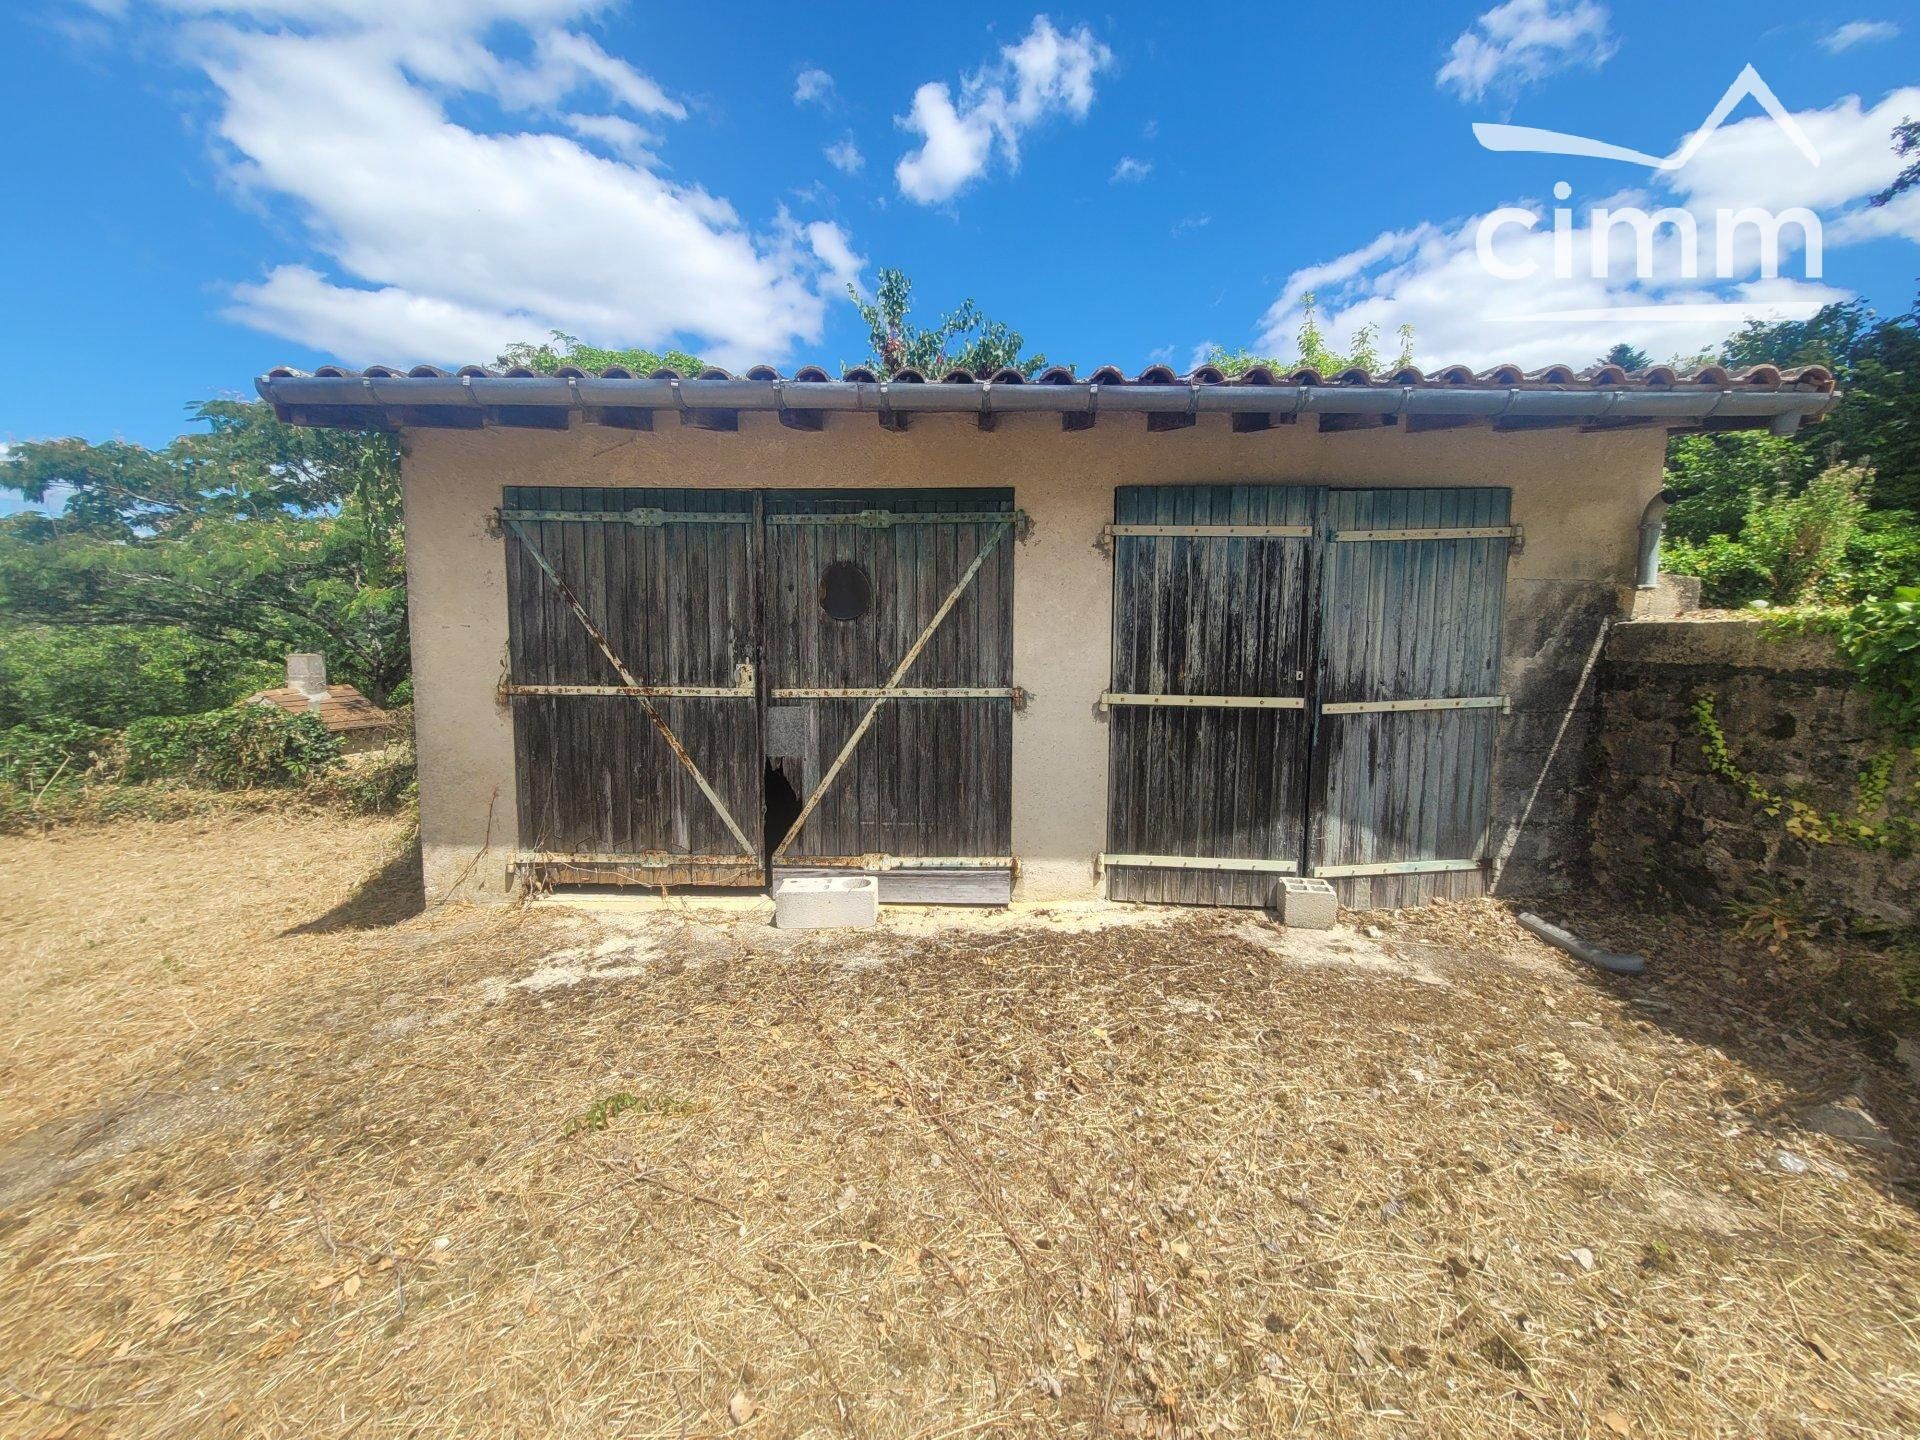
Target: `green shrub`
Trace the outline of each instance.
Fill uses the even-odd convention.
[[[143,716],[195,714],[223,706],[250,692],[275,683],[280,665],[245,655],[237,647],[198,638],[171,626],[18,626],[0,620],[0,727],[19,724],[36,725],[55,717],[115,729]]]
[[[357,814],[388,814],[408,809],[417,802],[416,758],[412,741],[410,712],[404,709],[394,712],[396,731],[400,737],[379,752],[347,757],[341,765],[317,777],[308,787],[309,796],[320,803],[335,805]]]
[[[1903,586],[1884,598],[1868,599],[1842,616],[1836,633],[1839,644],[1867,688],[1873,691],[1882,720],[1908,743],[1920,745],[1920,586]]]
[[[240,705],[199,715],[180,717],[150,717],[132,722],[122,734],[120,776],[129,781],[175,779],[213,788],[234,789],[298,784],[334,766],[341,755],[338,741],[311,714],[291,714],[271,705]]]
[[[1859,601],[1871,596],[1887,596],[1901,587],[1920,584],[1920,515],[1905,510],[1869,510],[1846,550],[1843,601]]]
[[[1872,472],[1859,467],[1835,464],[1794,494],[1784,482],[1767,491],[1752,491],[1738,536],[1712,534],[1698,540],[1677,539],[1663,551],[1665,568],[1702,578],[1703,600],[1709,605],[1729,607],[1760,601],[1779,606],[1854,601],[1863,596],[1862,575],[1899,564],[1910,544],[1920,545],[1892,511],[1868,525],[1866,493],[1871,489]]]
[[[0,731],[0,784],[35,794],[59,781],[77,781],[91,769],[97,756],[107,749],[114,735],[108,730],[74,721],[52,720],[33,725],[16,725]]]
[[[1664,542],[1661,551],[1661,568],[1666,571],[1700,577],[1702,584],[1702,605],[1711,608],[1737,608],[1764,596],[1767,590],[1767,580],[1752,554],[1738,538],[1724,535],[1713,535],[1700,542],[1672,538]]]

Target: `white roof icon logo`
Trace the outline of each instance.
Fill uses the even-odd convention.
[[[1551,154],[1625,161],[1663,171],[1675,171],[1687,164],[1742,100],[1751,95],[1814,167],[1820,165],[1820,155],[1789,112],[1751,64],[1745,66],[1704,121],[1671,156],[1658,157],[1626,147],[1556,131],[1504,124],[1475,123],[1472,130],[1483,147],[1493,151]]]

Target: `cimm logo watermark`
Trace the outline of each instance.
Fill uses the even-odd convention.
[[[1652,210],[1636,205],[1594,205],[1581,218],[1570,205],[1553,207],[1550,255],[1544,266],[1537,245],[1516,244],[1519,232],[1538,234],[1543,217],[1521,207],[1498,207],[1480,219],[1475,236],[1477,261],[1494,278],[1511,281],[1536,279],[1545,267],[1557,280],[1633,278],[1642,281],[1775,279],[1781,274],[1786,237],[1800,256],[1801,275],[1814,280],[1823,275],[1823,235],[1819,216],[1800,205],[1775,211],[1756,206],[1715,209],[1705,236],[1699,215],[1675,205]],[[1486,150],[1616,160],[1671,175],[1693,160],[1740,102],[1751,96],[1813,167],[1821,164],[1818,151],[1756,70],[1747,64],[1702,123],[1674,153],[1663,157],[1582,136],[1524,126],[1476,123],[1472,130]],[[1630,317],[1689,321],[1745,308],[1736,301],[1611,307],[1534,313],[1498,318],[1571,320]],[[1573,187],[1561,180],[1552,187],[1555,201],[1569,201]]]

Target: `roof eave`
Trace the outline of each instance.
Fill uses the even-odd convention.
[[[469,428],[497,424],[564,428],[576,415],[590,421],[607,412],[699,415],[721,412],[869,413],[879,415],[1052,413],[1087,417],[1116,414],[1185,415],[1228,414],[1292,419],[1305,415],[1369,416],[1381,422],[1420,418],[1569,426],[1651,425],[1786,429],[1826,414],[1841,398],[1829,385],[1635,387],[1185,383],[832,381],[526,376],[278,375],[257,378],[256,390],[289,423],[348,428]]]

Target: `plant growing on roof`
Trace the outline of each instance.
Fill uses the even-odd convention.
[[[526,368],[540,374],[554,374],[563,367],[575,367],[591,375],[618,365],[642,377],[665,368],[684,376],[699,374],[706,366],[703,360],[685,351],[670,349],[657,352],[642,348],[605,348],[592,346],[563,331],[553,330],[545,343],[516,342],[505,347],[493,362],[498,369]]]
[[[969,297],[932,328],[922,328],[909,319],[912,281],[899,269],[883,269],[878,272],[873,300],[865,300],[851,284],[847,291],[869,331],[870,355],[866,363],[879,374],[890,376],[908,368],[930,376],[958,368],[985,376],[1009,367],[1031,377],[1047,364],[1044,354],[1021,355],[1025,338],[1002,322],[987,318]]]
[[[1356,368],[1372,374],[1387,373],[1411,366],[1414,331],[1410,324],[1401,324],[1396,333],[1400,348],[1392,362],[1383,366],[1379,350],[1379,326],[1368,323],[1357,328],[1345,354],[1330,345],[1320,326],[1315,295],[1310,291],[1302,296],[1302,322],[1296,338],[1297,355],[1293,360],[1258,355],[1246,348],[1231,352],[1216,346],[1209,349],[1204,360],[1231,378],[1239,378],[1258,365],[1282,374],[1301,369],[1311,369],[1325,377]]]

